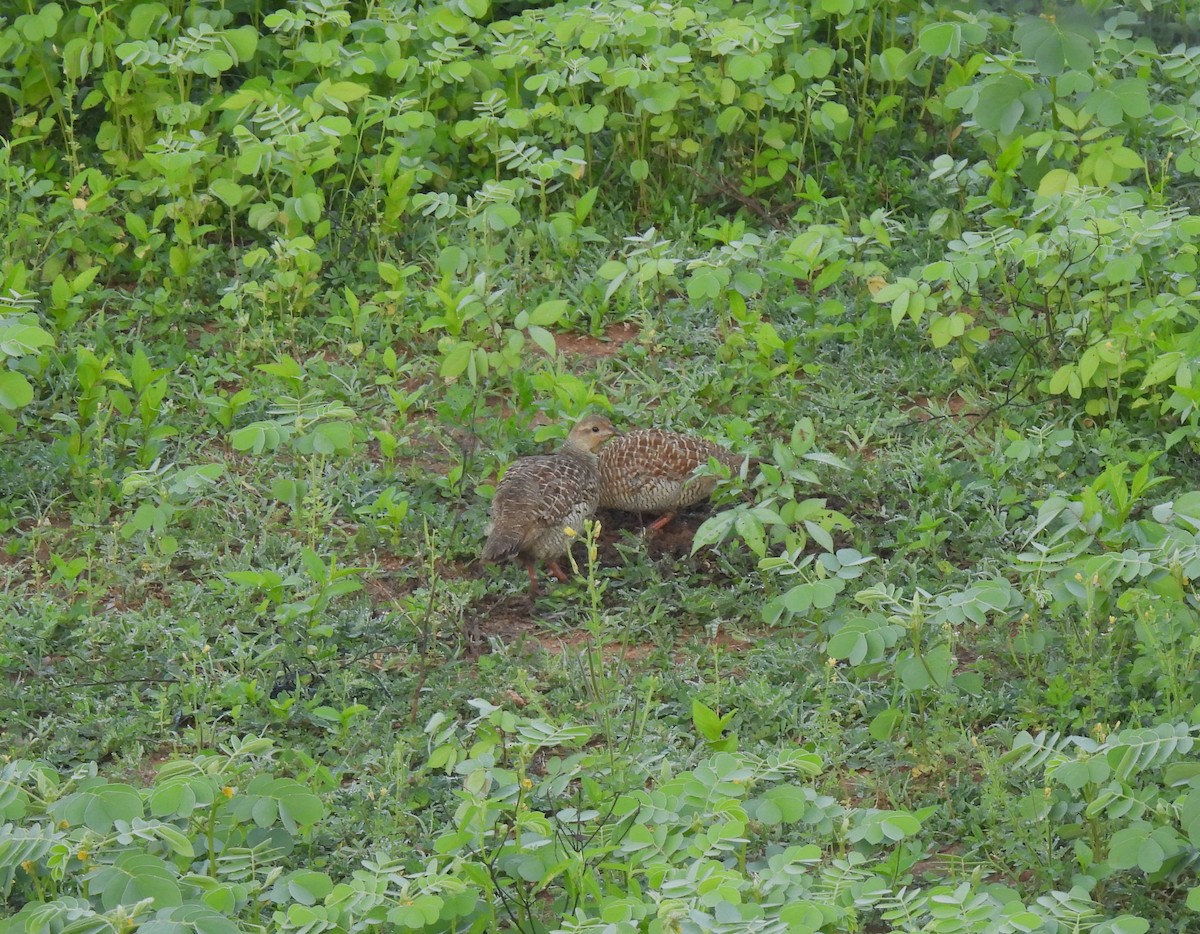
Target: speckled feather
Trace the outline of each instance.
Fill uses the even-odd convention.
[[[566,551],[571,540],[562,529],[567,528],[580,532],[584,521],[594,513],[599,497],[597,459],[595,454],[565,450],[557,454],[526,457],[512,464],[497,487],[493,501],[488,537],[483,553],[483,559],[497,561],[523,554],[539,560],[557,557]]]
[[[711,495],[718,481],[716,476],[693,475],[695,471],[714,457],[737,472],[747,457],[735,454],[706,439],[665,430],[652,428],[633,431],[615,438],[602,449],[599,458],[600,506],[633,512],[660,514],[672,513],[703,500]]]
[[[517,556],[529,574],[532,593],[538,593],[533,561],[544,561],[557,577],[566,577],[555,561],[568,550],[575,537],[567,533],[568,528],[577,536],[581,533],[585,520],[594,514],[599,498],[599,466],[595,450],[616,432],[607,418],[590,415],[577,423],[557,453],[520,458],[510,466],[496,488],[482,558],[493,562]]]

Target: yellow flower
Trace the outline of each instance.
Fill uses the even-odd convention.
[[[222,793],[227,799],[231,799],[235,794],[235,789],[231,786],[224,786],[222,789]]]
[[[576,530],[566,525],[563,530],[564,534],[569,537],[576,537],[577,533]]]

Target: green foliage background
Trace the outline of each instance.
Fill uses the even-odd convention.
[[[6,931],[947,931],[1191,931],[1199,904],[1200,768],[1195,749],[1200,621],[1199,381],[1200,7],[1192,0],[1056,5],[858,0],[516,3],[112,1],[0,6],[0,880]],[[665,538],[644,540],[611,515],[577,548],[578,580],[529,605],[514,571],[475,562],[496,471],[590,411],[706,435],[767,462]]]

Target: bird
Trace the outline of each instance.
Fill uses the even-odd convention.
[[[596,450],[618,432],[605,416],[588,415],[574,425],[560,449],[554,453],[520,458],[511,464],[496,487],[491,506],[491,520],[486,531],[487,539],[482,551],[482,560],[495,562],[517,557],[529,575],[531,595],[538,596],[538,584],[534,561],[541,560],[558,580],[565,582],[567,575],[558,564],[558,558],[568,551],[573,538],[582,528],[584,521],[593,515],[599,500],[599,468]]]
[[[659,428],[648,428],[625,432],[605,446],[599,455],[600,507],[630,512],[658,514],[658,518],[647,527],[647,532],[654,533],[666,526],[677,511],[709,498],[720,479],[714,475],[698,475],[694,472],[713,457],[736,472],[747,459],[753,467],[759,460],[736,454],[706,439]]]

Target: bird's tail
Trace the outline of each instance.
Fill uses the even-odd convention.
[[[520,535],[510,530],[503,530],[492,527],[488,531],[488,536],[481,555],[484,561],[501,561],[513,557],[520,551],[522,540]]]

